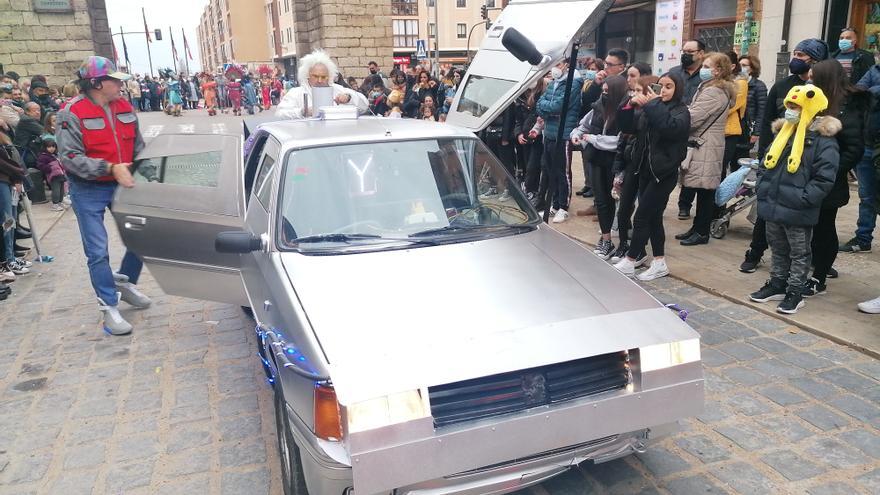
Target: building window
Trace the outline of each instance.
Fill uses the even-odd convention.
[[[391,4],[392,8],[392,15],[407,16],[418,16],[418,0],[392,0]]]
[[[465,39],[467,36],[467,25],[463,23],[458,23],[456,24],[457,34],[457,38],[460,39]]]
[[[485,0],[485,6],[488,8],[494,8],[496,7],[496,3],[495,0]]]
[[[693,37],[704,42],[708,51],[726,52],[731,50],[733,46],[733,37],[735,29],[737,0],[696,0],[693,9]]]
[[[459,8],[466,8],[467,6],[467,1],[465,0],[456,0],[456,7]]]
[[[432,22],[428,24],[428,37],[431,38],[436,38],[436,24]]]
[[[426,0],[426,3],[427,7],[432,8],[435,6],[435,0]]]
[[[232,35],[232,31],[231,27],[232,25],[231,18],[231,14],[227,14],[227,24],[226,22],[227,28],[227,34],[231,39]]]
[[[694,20],[698,21],[705,20],[710,20],[736,17],[737,0],[696,0],[694,10]]]
[[[287,13],[289,12],[289,0],[284,0],[284,12]]]
[[[393,22],[393,40],[395,48],[415,48],[418,35],[418,20],[412,19],[413,20],[395,19]]]

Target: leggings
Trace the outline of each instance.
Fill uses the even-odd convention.
[[[664,257],[665,233],[663,222],[663,215],[670,195],[677,183],[677,174],[671,174],[658,182],[648,171],[644,171],[637,176],[639,184],[638,197],[638,204],[633,223],[633,235],[627,256],[635,260],[644,252],[649,238],[651,242],[653,257]]]
[[[66,178],[62,174],[53,178],[50,184],[51,190],[51,199],[53,204],[57,204],[63,201]]]
[[[543,142],[540,137],[533,142],[529,143],[524,146],[526,158],[525,191],[531,193],[538,193],[541,183],[544,183],[541,190],[546,190],[546,176],[542,178],[541,171],[541,157],[543,153]]]
[[[552,208],[558,210],[560,209],[568,211],[569,207],[571,192],[571,169],[564,148],[561,151],[561,153],[557,153],[557,141],[549,139],[545,136],[542,158],[542,168],[553,188]]]
[[[690,197],[696,197],[697,208],[694,218],[692,230],[700,235],[705,236],[709,235],[711,223],[716,210],[714,201],[715,197],[715,189],[710,189],[683,187],[682,194],[688,193]]]
[[[839,241],[835,224],[838,208],[822,208],[820,212],[818,223],[814,227],[811,245],[814,269],[813,277],[823,283],[825,282],[829,271],[837,257]]]
[[[614,154],[597,150],[594,152],[591,170],[591,175],[592,187],[597,215],[602,234],[610,234],[613,225],[615,213],[615,203],[611,195],[611,191],[613,186],[613,175],[611,164]],[[601,155],[609,155],[610,157],[603,156]]]
[[[632,227],[631,221],[635,204],[636,197],[638,196],[641,185],[638,176],[631,168],[627,168],[624,177],[624,181],[621,188],[617,212],[618,227],[619,237],[621,244],[629,241],[629,231]]]

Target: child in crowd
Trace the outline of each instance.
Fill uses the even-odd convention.
[[[42,142],[42,148],[40,153],[37,158],[37,166],[44,176],[51,189],[52,211],[64,211],[71,202],[65,193],[67,179],[62,166],[57,156],[57,145],[54,137],[44,136]]]

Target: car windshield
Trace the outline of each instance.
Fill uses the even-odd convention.
[[[307,250],[359,247],[382,248],[390,244],[432,244],[472,239],[476,236],[506,235],[532,229],[538,222],[537,215],[504,168],[479,140],[468,138],[450,138],[343,145],[298,150],[289,154],[285,168],[279,205],[281,222],[280,247]]]
[[[466,84],[462,91],[458,108],[460,112],[466,113],[476,117],[480,117],[496,102],[502,99],[502,96],[508,92],[516,83],[512,81],[476,75],[472,75],[468,79]]]

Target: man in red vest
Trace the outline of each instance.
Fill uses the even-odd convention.
[[[129,188],[134,187],[134,180],[130,170],[134,157],[144,146],[136,115],[128,101],[121,96],[124,83],[131,76],[117,71],[114,64],[106,57],[90,56],[77,71],[80,95],[69,101],[57,115],[56,134],[60,160],[68,175],[73,210],[77,217],[92,284],[98,298],[105,332],[114,335],[124,335],[132,332],[132,326],[121,315],[117,306],[120,300],[138,308],[146,308],[152,302],[135,287],[142,268],[142,262],[134,253],[126,252],[118,273],[114,273],[110,267],[107,232],[104,226],[104,213],[110,206],[117,186]]]

